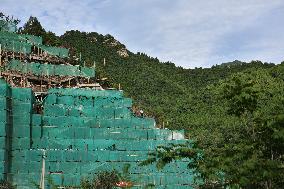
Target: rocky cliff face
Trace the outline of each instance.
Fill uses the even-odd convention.
[[[125,45],[122,44],[112,36],[108,34],[104,36],[104,39],[103,44],[107,45],[107,46],[116,48],[118,50],[116,51],[118,55],[124,58],[130,57],[129,56],[128,51],[125,46]]]

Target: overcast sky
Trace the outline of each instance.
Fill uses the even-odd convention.
[[[59,35],[63,34],[67,30],[77,30],[89,32],[95,31],[102,34],[111,34],[126,46],[131,52],[144,52],[153,57],[157,57],[162,61],[169,61],[173,62],[178,66],[189,68],[200,67],[210,67],[213,65],[235,60],[236,59],[244,61],[259,60],[270,62],[279,63],[284,60],[284,0],[0,0],[0,10],[6,14],[13,15],[25,23],[30,15],[37,17],[45,29],[54,32]]]

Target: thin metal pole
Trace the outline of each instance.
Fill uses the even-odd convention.
[[[0,66],[2,66],[2,44],[0,44]]]
[[[2,44],[0,44],[0,67],[2,67]],[[2,75],[1,68],[0,70],[0,77]]]

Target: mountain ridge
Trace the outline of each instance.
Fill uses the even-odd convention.
[[[69,48],[72,56],[77,57],[81,56],[87,66],[93,66],[95,61],[97,73],[97,79],[104,78],[109,78],[101,84],[107,83],[108,87],[122,88],[127,96],[134,98],[136,108],[144,109],[147,115],[156,118],[159,126],[163,125],[172,129],[189,129],[186,122],[181,118],[186,115],[179,116],[177,112],[186,109],[190,109],[189,104],[193,104],[192,99],[200,90],[208,85],[212,85],[222,79],[224,79],[235,73],[255,68],[270,68],[276,66],[273,64],[263,63],[259,61],[253,61],[249,63],[238,61],[231,62],[213,66],[210,68],[203,68],[187,69],[177,66],[171,62],[160,62],[158,58],[153,58],[142,52],[134,53],[126,49],[126,46],[109,34],[103,35],[96,32],[81,32],[77,30],[66,31],[62,36],[57,36],[51,32],[46,32],[49,34],[44,36],[44,41],[48,44],[52,44],[57,43],[61,46]],[[127,52],[127,56],[121,56],[118,52],[122,49]],[[21,32],[32,31],[24,27]],[[180,114],[187,114],[186,110]],[[41,23],[33,21],[32,23],[40,24]],[[29,19],[37,19],[33,17]],[[26,24],[28,28],[30,25]],[[42,28],[40,25],[38,28]]]

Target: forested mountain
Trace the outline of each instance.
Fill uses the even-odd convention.
[[[29,21],[25,24],[21,31],[23,33],[27,33],[37,35],[42,34],[45,44],[50,45],[58,44],[58,46],[64,46],[70,48],[72,56],[81,57],[86,63],[86,65],[93,66],[95,60],[98,79],[108,77],[108,83],[113,87],[118,88],[119,83],[126,95],[133,98],[136,106],[145,110],[146,114],[155,117],[160,125],[164,122],[165,127],[173,129],[190,129],[189,125],[188,115],[196,109],[196,96],[200,97],[200,93],[205,87],[229,76],[235,73],[244,71],[253,68],[270,68],[276,66],[273,64],[263,63],[259,61],[254,61],[248,63],[237,61],[214,66],[211,68],[205,68],[185,69],[181,67],[176,67],[174,63],[169,62],[161,63],[158,59],[139,52],[135,54],[127,50],[126,47],[109,34],[104,36],[95,32],[88,33],[73,30],[65,32],[65,34],[59,37],[51,32],[46,32],[35,17],[30,17]]]
[[[257,61],[249,64],[235,65],[230,67],[222,65],[204,69],[200,68],[192,69],[185,69],[180,67],[176,67],[172,62],[161,63],[157,58],[150,57],[142,53],[135,54],[128,51],[128,57],[122,57],[116,52],[125,47],[119,43],[115,46],[110,45],[110,41],[106,41],[109,36],[103,36],[96,33],[87,33],[76,31],[69,31],[60,37],[62,42],[76,48],[77,54],[82,51],[82,56],[90,66],[94,60],[96,63],[96,67],[99,73],[98,77],[105,77],[109,78],[112,85],[117,88],[119,83],[127,96],[134,98],[137,106],[146,110],[147,114],[156,117],[161,125],[163,121],[166,127],[173,129],[187,129],[188,122],[187,115],[195,106],[194,96],[198,94],[202,88],[226,78],[232,74],[252,68],[268,68],[274,66],[271,64],[264,64]],[[104,57],[106,60],[106,64],[103,63]]]
[[[237,61],[217,65],[207,68],[186,69],[181,67],[177,67],[171,62],[162,62],[143,53],[133,53],[127,50],[125,46],[110,35],[102,35],[95,32],[88,33],[77,31],[67,31],[63,36],[56,36],[51,32],[43,32],[45,44],[54,44],[67,47],[71,49],[72,56],[77,57],[81,56],[87,65],[92,66],[95,61],[98,79],[108,78],[107,82],[103,79],[101,82],[115,88],[121,86],[127,96],[133,98],[136,108],[142,108],[147,115],[155,117],[159,125],[172,129],[185,129],[188,136],[196,143],[196,149],[202,149],[204,159],[196,158],[195,166],[209,188],[224,185],[240,188],[282,188],[284,177],[284,150],[284,63],[277,65],[255,61],[248,63]],[[175,154],[168,150],[164,160],[166,164],[176,157],[193,155],[190,153]],[[38,31],[28,30],[33,24],[26,24],[21,32],[29,32],[36,35]],[[155,160],[162,157],[158,156]]]

